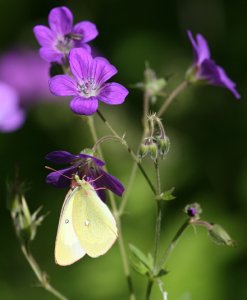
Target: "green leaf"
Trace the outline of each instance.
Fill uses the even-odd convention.
[[[166,191],[159,196],[158,199],[159,200],[169,201],[174,199],[176,198],[173,194],[173,193],[175,189],[173,186],[172,188]]]
[[[145,275],[149,274],[153,268],[153,259],[150,253],[147,257],[143,252],[133,245],[131,244],[129,244],[129,248],[131,253],[130,260],[132,266],[134,270],[140,274]]]

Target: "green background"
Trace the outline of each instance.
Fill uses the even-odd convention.
[[[49,11],[55,6],[66,5],[73,11],[75,21],[90,20],[96,23],[101,35],[91,43],[118,68],[119,74],[113,79],[129,87],[143,78],[144,62],[148,60],[159,76],[171,76],[168,91],[181,81],[186,70],[192,62],[191,46],[186,36],[186,30],[191,29],[194,33],[201,32],[209,42],[213,58],[225,68],[235,82],[242,97],[240,101],[234,99],[230,92],[221,88],[206,86],[188,88],[173,104],[163,117],[166,131],[172,143],[170,152],[162,164],[162,183],[164,190],[175,186],[176,199],[165,206],[162,227],[162,244],[164,248],[185,218],[182,209],[187,203],[198,202],[203,206],[203,218],[221,224],[237,242],[237,248],[226,248],[215,245],[208,238],[205,229],[200,229],[195,233],[191,227],[181,239],[170,260],[168,266],[170,272],[164,279],[165,288],[168,292],[169,300],[218,300],[247,299],[246,273],[247,259],[246,253],[247,165],[247,124],[246,120],[247,106],[245,99],[246,88],[247,46],[246,30],[247,26],[246,11],[246,1],[201,0],[167,1],[100,0],[96,1],[56,1],[6,0],[0,2],[0,51],[4,52],[15,44],[27,44],[39,49],[32,33],[32,27],[37,24],[46,24]],[[0,299],[54,299],[47,292],[36,286],[36,280],[20,251],[5,204],[6,194],[6,181],[14,178],[16,164],[20,168],[22,178],[32,185],[26,196],[32,211],[42,204],[44,212],[50,211],[32,245],[33,253],[43,269],[47,271],[53,284],[70,299],[94,300],[99,299],[127,299],[127,289],[117,244],[104,256],[94,259],[86,257],[70,267],[61,268],[54,264],[54,243],[60,210],[66,191],[46,185],[44,180],[46,175],[44,156],[50,151],[63,149],[77,154],[83,148],[93,146],[86,123],[70,112],[68,102],[59,104],[39,104],[30,109],[27,120],[23,128],[13,133],[0,135],[1,202],[0,209]],[[133,243],[147,253],[152,251],[155,215],[155,207],[152,195],[139,171],[123,219],[123,231],[126,243]],[[142,92],[130,88],[130,93],[124,105],[117,107],[100,105],[108,119],[121,134],[126,132],[127,139],[133,148],[137,147],[141,134]],[[104,145],[105,159],[111,172],[126,185],[132,162],[125,150],[113,143]],[[144,299],[146,279],[132,272],[138,299]],[[109,133],[95,115],[97,126],[101,135]],[[152,164],[146,159],[144,165],[153,177]],[[151,299],[162,299],[156,286]],[[161,98],[156,107],[162,103]]]

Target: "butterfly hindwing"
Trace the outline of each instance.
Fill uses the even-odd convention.
[[[83,249],[79,240],[75,232],[72,221],[72,212],[77,193],[77,189],[79,189],[79,186],[73,190],[70,190],[66,197],[61,211],[55,245],[55,260],[58,265],[64,266],[69,265],[75,262],[81,258],[86,254],[85,250]]]

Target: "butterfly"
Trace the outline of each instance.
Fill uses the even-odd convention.
[[[92,257],[97,257],[106,253],[112,246],[116,240],[118,235],[116,222],[111,212],[104,202],[100,198],[90,182],[79,178],[79,176],[75,175],[75,187],[71,188],[66,196],[61,210],[55,245],[55,261],[58,265],[65,266],[70,265],[82,258],[86,254]]]

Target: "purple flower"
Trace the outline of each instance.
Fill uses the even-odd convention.
[[[22,106],[26,106],[32,104],[41,100],[54,100],[59,98],[51,96],[48,85],[49,75],[49,70],[50,64],[41,59],[39,55],[34,51],[30,49],[24,48],[19,48],[12,50],[5,53],[0,57],[0,80],[13,87],[19,95]]]
[[[117,73],[117,69],[104,58],[100,57],[93,58],[87,51],[81,48],[76,48],[71,50],[69,57],[69,61],[71,72],[73,76],[71,77],[67,75],[57,75],[49,81],[51,93],[58,96],[74,96],[70,104],[71,109],[74,113],[82,115],[92,115],[98,110],[98,102],[99,100],[105,103],[112,105],[122,104],[129,91],[120,84],[114,82],[110,83],[104,83]]]
[[[89,51],[91,48],[86,43],[94,39],[98,34],[96,26],[92,23],[88,21],[79,22],[73,27],[73,16],[71,12],[68,8],[63,6],[52,9],[49,14],[48,19],[49,27],[44,26],[40,25],[34,27],[34,33],[37,40],[41,46],[40,52],[40,56],[45,60],[49,62],[56,62],[61,63],[62,59],[67,56],[70,50],[75,47],[83,47]]]
[[[223,68],[217,65],[210,57],[210,51],[207,42],[204,37],[200,34],[196,34],[196,39],[193,38],[191,31],[187,31],[188,36],[192,45],[193,50],[194,54],[194,60],[193,67],[190,74],[194,74],[193,80],[202,80],[207,82],[207,83],[212,85],[224,87],[231,91],[236,98],[238,99],[242,96],[238,93],[236,89],[236,85],[227,75]]]
[[[74,155],[66,151],[53,151],[46,155],[46,159],[54,163],[59,164],[70,164],[70,166],[61,170],[52,172],[45,178],[47,183],[59,188],[68,187],[71,185],[71,177],[76,174],[81,178],[83,178],[88,181],[94,180],[91,184],[96,188],[105,188],[110,190],[118,196],[123,196],[124,188],[117,178],[105,172],[102,168],[105,163],[99,159],[93,156],[86,154],[81,153],[76,155]],[[104,201],[105,199],[105,191],[101,189],[97,191],[100,197]]]
[[[19,97],[17,92],[10,86],[2,82],[0,82],[0,97],[1,101],[0,118],[0,131],[3,132],[10,132],[15,130],[22,126],[23,123],[25,119],[25,115],[19,104]]]

